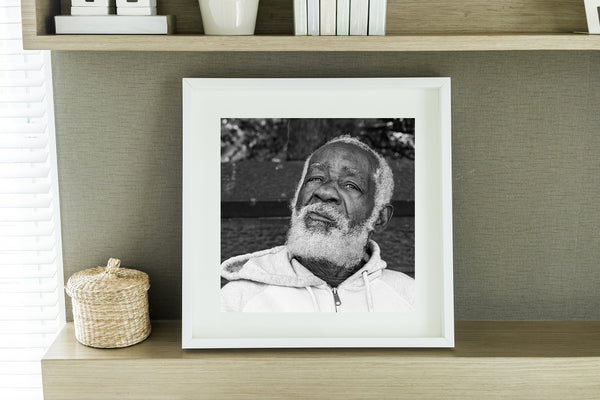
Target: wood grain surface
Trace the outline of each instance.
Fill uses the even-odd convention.
[[[413,399],[417,398],[438,399],[596,399],[600,389],[600,322],[479,322],[457,321],[456,326],[456,349],[345,349],[221,350],[181,350],[180,345],[181,327],[179,321],[153,322],[154,333],[145,342],[125,349],[103,350],[88,348],[75,341],[72,324],[68,324],[43,359],[42,366],[45,399],[155,399],[159,398],[180,399],[355,399]]]
[[[276,52],[307,51],[346,52],[406,52],[429,51],[496,51],[519,50],[600,50],[600,37],[592,35],[562,34],[475,34],[453,35],[398,35],[361,37],[355,36],[322,36],[324,37],[260,35],[239,37],[191,35],[130,35],[125,37],[116,35],[101,35],[101,38],[93,35],[67,35],[23,36],[25,49],[120,51],[157,51],[242,52],[261,52],[272,51]]]

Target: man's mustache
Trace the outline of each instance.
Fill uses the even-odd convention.
[[[329,219],[339,227],[342,224],[347,224],[348,220],[346,216],[338,209],[330,204],[324,203],[315,203],[304,206],[300,209],[299,214],[300,217],[305,218],[309,212],[313,212],[318,214],[328,219]]]

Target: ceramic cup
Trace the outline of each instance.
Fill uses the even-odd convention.
[[[199,0],[199,2],[205,35],[253,35],[254,32],[259,0]]]

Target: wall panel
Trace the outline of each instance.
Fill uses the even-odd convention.
[[[338,53],[239,53],[199,53],[53,52],[57,140],[65,271],[66,278],[79,269],[104,264],[110,256],[123,258],[123,264],[149,272],[151,280],[150,299],[153,319],[181,318],[181,78],[186,77],[383,77],[450,76],[452,80],[455,299],[457,319],[600,319],[600,269],[597,261],[600,257],[600,148],[598,107],[600,103],[600,52]]]

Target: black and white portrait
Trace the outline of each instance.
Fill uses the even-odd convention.
[[[409,312],[415,309],[414,253],[414,178],[415,120],[406,118],[374,119],[249,119],[221,118],[221,312]]]

